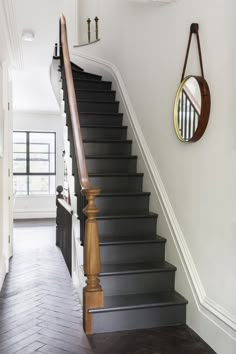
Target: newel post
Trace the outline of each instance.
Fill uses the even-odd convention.
[[[85,195],[88,203],[83,211],[87,218],[85,225],[84,255],[84,273],[87,278],[86,282],[87,284],[83,290],[83,308],[84,314],[83,318],[84,324],[84,329],[86,334],[92,334],[92,315],[87,311],[91,308],[95,308],[104,307],[104,302],[103,291],[100,284],[99,274],[101,270],[100,253],[99,246],[98,227],[96,217],[98,210],[95,205],[94,201],[96,196],[100,194],[100,189],[87,189],[83,191],[83,195]]]

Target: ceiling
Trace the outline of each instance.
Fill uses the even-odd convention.
[[[12,61],[15,69],[12,71],[13,91],[13,108],[17,111],[41,111],[59,112],[59,108],[53,93],[50,82],[49,69],[52,60],[54,45],[58,40],[59,24],[59,18],[63,5],[64,0],[0,0],[0,6],[3,6],[6,16],[9,40],[13,56]],[[22,32],[29,30],[35,32],[35,39],[31,42],[22,41]]]
[[[59,23],[59,18],[62,8],[63,0],[9,0],[12,1],[16,28],[19,44],[22,54],[23,67],[48,66],[50,65],[51,61],[55,42],[58,41]],[[35,38],[33,42],[23,42],[21,39],[22,31],[26,30],[32,30],[35,34]]]

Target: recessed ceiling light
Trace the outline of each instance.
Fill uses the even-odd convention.
[[[32,42],[34,39],[35,35],[33,31],[23,31],[22,33],[22,37],[21,37],[23,41],[25,41]]]

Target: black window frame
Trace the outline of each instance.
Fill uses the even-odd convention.
[[[25,133],[26,135],[26,153],[25,151],[26,157],[26,168],[26,172],[14,172],[14,167],[13,170],[13,176],[27,176],[27,193],[25,194],[19,194],[22,195],[28,195],[26,196],[33,195],[41,195],[39,194],[30,194],[29,191],[29,177],[32,176],[55,176],[56,179],[56,132],[48,131],[32,131],[18,130],[14,130],[13,133]],[[30,134],[53,134],[54,136],[54,172],[30,172],[30,162],[32,159],[30,160],[30,145],[33,143],[30,143]],[[41,194],[44,195],[51,195],[50,192],[50,178],[49,181],[49,193]],[[13,163],[14,161],[14,154],[15,152],[13,147],[13,149]],[[50,150],[46,155],[50,156]],[[45,143],[41,143],[42,146],[46,144]],[[14,137],[13,140],[13,144],[15,144],[14,141]],[[40,145],[38,142],[37,145]],[[49,162],[50,164],[50,160],[49,158]]]

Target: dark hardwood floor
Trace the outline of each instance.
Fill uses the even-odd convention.
[[[15,223],[14,234],[14,256],[11,262],[11,270],[6,279],[0,297],[0,354],[6,354],[15,353],[22,354],[38,352],[55,354],[72,353],[91,354],[90,346],[82,328],[82,320],[81,307],[78,301],[76,293],[72,285],[71,279],[59,249],[55,245],[55,220],[38,223],[34,221],[21,221]]]
[[[11,270],[5,281],[4,286],[0,294],[0,353],[4,354],[19,353],[17,354],[36,353],[61,354],[65,353],[88,354],[213,354],[215,353],[192,331],[186,326],[122,332],[94,335],[87,338],[84,334],[82,327],[82,319],[81,308],[75,291],[72,285],[70,277],[60,252],[55,245],[55,220],[39,221],[32,221],[19,221],[15,223],[14,236],[14,256],[11,262]]]
[[[105,335],[103,334],[98,334],[94,335],[89,338],[92,347],[96,348],[96,354],[152,354],[216,354],[200,337],[187,326],[180,326],[178,327],[168,327],[156,329],[150,329],[110,333]]]

